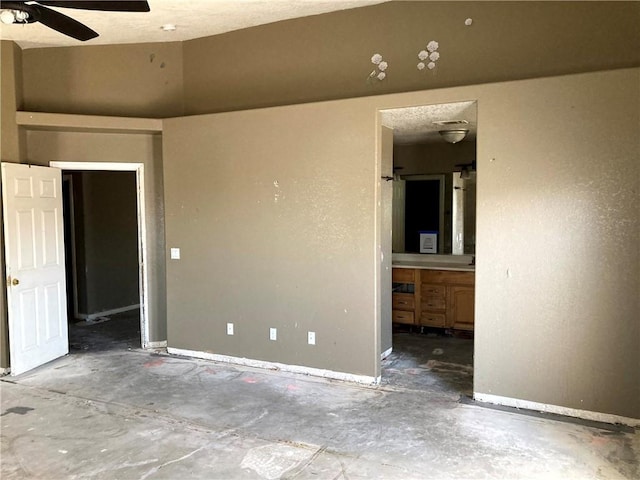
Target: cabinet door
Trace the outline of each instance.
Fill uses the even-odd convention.
[[[454,329],[469,330],[473,330],[474,326],[474,287],[466,286],[449,286],[451,303],[450,305],[452,325]]]

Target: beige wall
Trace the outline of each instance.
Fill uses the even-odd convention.
[[[549,79],[486,88],[479,101],[477,248],[477,311],[475,391],[631,417],[640,419],[640,348],[640,235],[640,184],[638,131],[640,126],[640,75],[638,69]]]
[[[472,2],[394,1],[373,6],[284,21],[186,42],[184,52],[185,114],[195,114],[428,89],[635,66],[640,65],[640,49],[631,47],[640,44],[640,2]],[[438,40],[440,57],[435,70],[417,71],[418,53],[431,40]],[[387,77],[383,82],[367,81],[373,66],[370,60],[374,53],[380,53],[388,64]],[[465,26],[464,21],[473,18],[472,26]]]
[[[171,120],[165,123],[165,172],[167,247],[181,247],[183,259],[167,265],[169,346],[370,375],[378,374],[374,271],[378,262],[374,228],[378,201],[375,118],[377,109],[450,102],[471,98],[478,100],[478,191],[477,230],[475,392],[638,418],[640,349],[639,260],[638,110],[640,70],[634,69],[438,90]],[[309,348],[305,343],[307,329],[318,332],[318,346]],[[280,341],[268,343],[269,326],[279,327]],[[226,337],[224,325],[230,321],[236,323],[236,336]]]
[[[24,157],[20,149],[24,147],[24,139],[19,130],[15,120],[15,111],[21,109],[23,96],[22,87],[22,52],[19,47],[12,42],[6,41],[0,41],[1,47],[0,55],[1,63],[0,74],[1,96],[2,101],[0,114],[1,158],[3,162],[19,162]]]
[[[78,132],[67,132],[36,130],[29,130],[27,134],[27,156],[30,162],[39,165],[48,165],[52,161],[81,162],[111,162],[144,163],[144,171],[146,215],[146,242],[149,262],[146,266],[148,271],[150,284],[147,293],[149,304],[148,318],[150,327],[150,341],[162,341],[166,339],[165,257],[164,226],[164,201],[162,171],[162,141],[158,135]]]
[[[376,116],[368,101],[316,104],[166,120],[164,127],[164,168],[167,248],[181,248],[181,260],[167,260],[168,343],[170,347],[333,370],[368,376],[379,375],[379,340],[376,336],[376,265],[377,261],[375,202],[378,168],[375,161],[376,145],[374,141]],[[316,331],[316,346],[307,345],[307,331]],[[269,327],[278,328],[278,342],[269,341]],[[226,336],[226,322],[235,323],[235,336]]]
[[[183,72],[182,43],[176,42],[126,45],[28,49],[23,51],[24,101],[24,111],[161,118],[182,115]]]

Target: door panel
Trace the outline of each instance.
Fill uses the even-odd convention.
[[[59,169],[7,163],[2,163],[2,169],[7,297],[11,369],[12,375],[17,375],[68,353],[68,330],[67,319],[61,185],[61,173]]]
[[[35,289],[30,289],[19,292],[19,298],[18,323],[21,335],[21,344],[18,346],[23,350],[28,351],[37,347],[38,343],[38,331],[36,323],[37,314],[36,313],[37,298]],[[13,344],[9,347],[13,350]]]
[[[35,268],[35,258],[36,254],[35,237],[35,228],[34,213],[32,209],[24,211],[17,210],[15,214],[17,226],[17,251],[18,257],[17,266],[22,271]]]
[[[46,319],[45,323],[46,331],[45,341],[48,342],[54,341],[60,337],[63,333],[61,329],[61,319],[59,313],[61,309],[60,301],[61,295],[59,284],[46,285],[44,289],[45,301],[45,308],[44,310]]]
[[[60,265],[60,260],[58,254],[60,250],[58,243],[60,239],[57,234],[59,230],[57,223],[57,212],[53,210],[42,211],[42,226],[44,247],[43,254],[43,266],[49,267]]]

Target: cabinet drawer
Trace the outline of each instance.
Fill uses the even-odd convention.
[[[475,273],[473,272],[451,271],[437,270],[423,270],[421,273],[421,284],[447,284],[470,285],[474,285]]]
[[[422,301],[421,304],[422,310],[445,310],[446,306],[446,297],[442,296],[427,295],[422,297]]]
[[[408,310],[413,311],[415,308],[415,298],[413,294],[407,294],[395,293],[392,297],[392,308],[395,310]]]
[[[446,325],[446,315],[441,313],[422,312],[419,323],[422,325],[444,328]]]
[[[392,268],[392,281],[398,283],[415,283],[415,270],[410,268]]]
[[[436,284],[428,284],[422,283],[421,288],[421,294],[423,297],[432,296],[439,296],[446,297],[446,286],[441,284],[440,285]]]
[[[408,311],[392,310],[392,323],[414,324],[414,313]]]

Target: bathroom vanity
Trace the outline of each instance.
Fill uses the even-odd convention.
[[[472,331],[474,326],[475,266],[471,264],[471,257],[451,262],[441,256],[437,259],[419,258],[421,256],[403,255],[404,259],[394,257],[392,275],[392,321],[399,324],[434,327],[448,329]],[[419,257],[413,259],[407,257]]]

